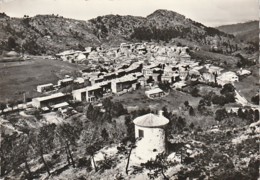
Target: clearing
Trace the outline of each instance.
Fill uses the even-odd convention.
[[[6,102],[10,100],[23,100],[23,92],[26,92],[26,97],[31,98],[40,95],[36,90],[36,86],[42,84],[50,83],[57,84],[57,81],[62,78],[67,74],[71,75],[71,74],[79,69],[83,69],[85,67],[82,65],[79,67],[75,64],[70,63],[57,60],[45,59],[42,57],[35,57],[30,60],[26,61],[16,62],[0,63],[0,102]]]
[[[189,101],[190,105],[194,106],[198,105],[199,101],[202,98],[198,97],[194,97],[189,94],[182,92],[174,90],[171,90],[169,94],[166,96],[159,99],[149,99],[145,94],[145,90],[141,89],[131,92],[129,92],[120,96],[113,96],[113,100],[121,102],[123,105],[133,107],[137,107],[140,109],[144,109],[150,107],[151,109],[155,109],[159,110],[163,108],[162,107],[166,106],[169,111],[174,111],[172,110],[180,109],[179,108],[181,104],[182,106],[185,101]]]

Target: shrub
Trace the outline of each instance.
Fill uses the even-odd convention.
[[[193,97],[199,97],[200,96],[199,93],[199,89],[196,87],[192,89],[191,92],[190,92]]]

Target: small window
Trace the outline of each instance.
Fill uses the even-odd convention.
[[[141,138],[145,137],[144,136],[144,131],[139,129],[138,131],[140,139]]]

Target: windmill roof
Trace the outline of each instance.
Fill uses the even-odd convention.
[[[169,120],[163,116],[161,115],[157,115],[151,113],[138,117],[133,121],[135,125],[145,127],[158,127],[163,126],[169,123]]]

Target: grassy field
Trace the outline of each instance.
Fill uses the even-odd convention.
[[[30,60],[22,62],[16,62],[0,63],[0,102],[6,102],[9,100],[22,100],[23,96],[20,92],[26,92],[26,97],[34,97],[40,95],[36,91],[36,86],[41,84],[50,83],[57,84],[58,79],[64,78],[64,75],[72,73],[78,69],[77,65],[69,63],[56,60],[44,59],[41,57],[35,57]]]
[[[191,52],[191,56],[195,59],[201,60],[205,60],[207,64],[208,63],[212,63],[218,66],[220,66],[221,65],[225,70],[228,66],[228,69],[236,67],[237,61],[238,63],[238,58],[235,57],[222,54],[210,52],[209,51],[199,50],[201,51],[197,51]],[[225,61],[226,65],[224,63]],[[207,62],[208,61],[210,62]]]
[[[113,99],[114,101],[118,101],[128,108],[131,107],[130,109],[133,110],[138,109],[149,108],[152,110],[160,110],[165,106],[168,110],[168,111],[183,117],[186,119],[187,126],[188,125],[192,123],[196,126],[199,126],[203,128],[207,128],[218,123],[215,121],[214,117],[214,113],[215,107],[212,107],[213,115],[208,116],[200,115],[197,110],[197,107],[199,102],[201,98],[199,97],[194,97],[189,94],[184,93],[179,91],[173,90],[167,96],[160,99],[152,100],[146,97],[144,90],[138,90],[131,93],[129,93],[119,96],[114,96]],[[195,116],[190,116],[188,111],[184,108],[184,101],[188,101],[190,105],[194,108],[195,114]]]
[[[162,109],[162,107],[166,106],[169,111],[175,110],[179,108],[185,101],[189,101],[190,106],[191,105],[198,105],[200,98],[193,97],[189,94],[184,93],[179,91],[173,90],[166,96],[162,98],[153,100],[148,98],[145,94],[145,90],[139,90],[135,91],[119,96],[114,96],[113,99],[114,101],[118,101],[125,105],[126,106],[132,106],[132,107],[136,106],[141,109],[151,107],[149,108],[158,110]]]
[[[244,78],[239,80],[239,82],[235,84],[235,86],[241,95],[245,97],[250,103],[251,101],[251,97],[255,95],[259,90],[259,66],[254,66],[249,69],[252,73],[252,74]]]

